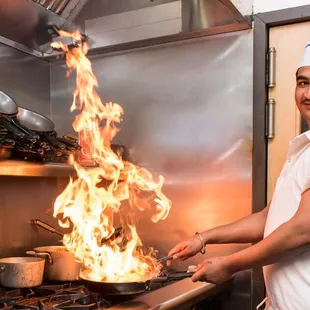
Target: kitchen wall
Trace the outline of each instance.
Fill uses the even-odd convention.
[[[52,245],[61,245],[59,236],[47,232],[30,224],[30,220],[37,218],[47,222],[52,225],[57,225],[57,221],[53,217],[53,203],[69,180],[59,180],[55,178],[17,177],[0,176],[0,258],[14,256],[25,256],[25,251],[37,246]]]
[[[251,213],[252,97],[252,31],[246,31],[164,45],[100,56],[92,58],[93,67],[99,82],[98,92],[104,102],[112,101],[119,103],[124,107],[125,113],[120,132],[113,142],[125,145],[129,148],[133,161],[152,171],[156,175],[162,174],[166,180],[164,191],[171,200],[173,205],[167,220],[154,224],[149,220],[150,214],[141,213],[138,223],[138,229],[144,241],[159,250],[163,255],[179,241],[195,233],[218,225],[228,223]],[[74,85],[74,77],[67,79],[62,63],[51,63],[51,95],[52,117],[60,134],[72,132],[73,115],[69,113]],[[208,247],[208,256],[234,252],[244,246],[229,245]],[[178,267],[201,261],[202,257],[198,255],[189,262]]]
[[[14,99],[18,105],[26,107],[37,111],[47,116],[50,116],[50,91],[49,86],[50,82],[49,71],[49,63],[19,51],[0,43],[0,90],[4,91]]]
[[[30,218],[41,218],[53,224],[53,218],[51,212],[52,203],[60,191],[59,187],[62,188],[67,181],[54,179],[42,178],[10,177],[0,176],[0,257],[4,257],[14,255],[23,255],[25,250],[37,245],[52,244],[57,244],[58,238],[44,231],[34,230],[29,223]],[[45,115],[50,116],[50,84],[49,65],[47,62],[28,55],[7,46],[0,44],[0,90],[6,92],[15,100],[17,104],[37,111]],[[5,164],[0,161],[0,166]]]
[[[253,0],[253,8],[254,14],[260,13],[277,10],[289,8],[306,5],[310,5],[309,0],[293,0],[295,1],[289,0],[271,0],[273,1],[267,0]]]

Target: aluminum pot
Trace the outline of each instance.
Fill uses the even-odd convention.
[[[70,252],[63,246],[46,246],[42,247],[38,247],[34,248],[34,251],[25,252],[29,255],[45,258],[46,260],[45,268],[44,273],[44,277],[46,280],[59,281],[74,281],[79,280],[80,265],[75,259],[74,255]]]
[[[43,258],[27,257],[12,257],[8,258],[4,258],[0,259],[0,284],[5,287],[10,288],[26,288],[35,287],[41,285],[42,283],[44,271],[45,261]]]

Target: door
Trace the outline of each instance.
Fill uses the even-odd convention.
[[[276,27],[270,29],[269,46],[274,47],[276,51],[275,80],[275,86],[269,89],[269,99],[275,99],[275,138],[269,139],[268,146],[268,177],[267,192],[268,202],[271,199],[277,179],[285,162],[290,140],[295,136],[307,129],[301,120],[301,116],[295,104],[294,95],[296,81],[295,76],[297,68],[302,58],[305,47],[310,40],[310,22],[300,23]]]

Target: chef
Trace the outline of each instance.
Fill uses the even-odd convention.
[[[275,190],[271,201],[264,210],[227,225],[222,226],[198,233],[186,240],[179,243],[170,251],[169,255],[173,255],[173,260],[184,260],[195,255],[200,252],[205,254],[205,245],[210,244],[239,243],[257,243],[241,251],[227,256],[209,258],[193,269],[192,281],[204,281],[217,284],[226,281],[236,272],[257,267],[263,267],[265,282],[267,290],[266,309],[271,310],[303,310],[310,309],[310,130],[291,140],[286,162],[277,181]],[[305,48],[303,59],[296,73],[295,101],[298,109],[310,127],[310,43]]]

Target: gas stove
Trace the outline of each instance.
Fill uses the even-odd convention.
[[[88,291],[86,287],[77,283],[66,283],[64,284],[44,284],[39,287],[28,289],[13,289],[13,290],[1,288],[0,291],[0,309],[28,309],[32,310],[53,309],[83,309],[87,310],[97,308],[107,308],[112,305],[106,300],[102,298],[97,294],[94,294]]]
[[[140,295],[112,296],[103,296],[97,293],[92,292],[84,285],[78,282],[71,282],[73,283],[52,284],[50,283],[41,285],[40,287],[20,289],[12,289],[0,288],[0,310],[13,309],[27,309],[32,310],[55,309],[78,309],[82,310],[97,309],[106,309],[119,304],[130,301],[131,301]],[[152,289],[153,290],[158,289],[160,285],[158,285]],[[169,283],[165,283],[160,286],[163,287]]]
[[[40,310],[53,310],[62,309],[79,310],[102,309],[161,309],[162,306],[165,309],[174,309],[179,304],[183,304],[190,301],[201,300],[202,297],[217,292],[224,288],[207,283],[192,283],[190,279],[183,279],[175,277],[175,279],[156,283],[151,289],[140,294],[121,296],[106,296],[92,292],[84,285],[80,282],[62,283],[45,283],[38,287],[25,289],[14,289],[0,288],[0,310],[15,309]]]

